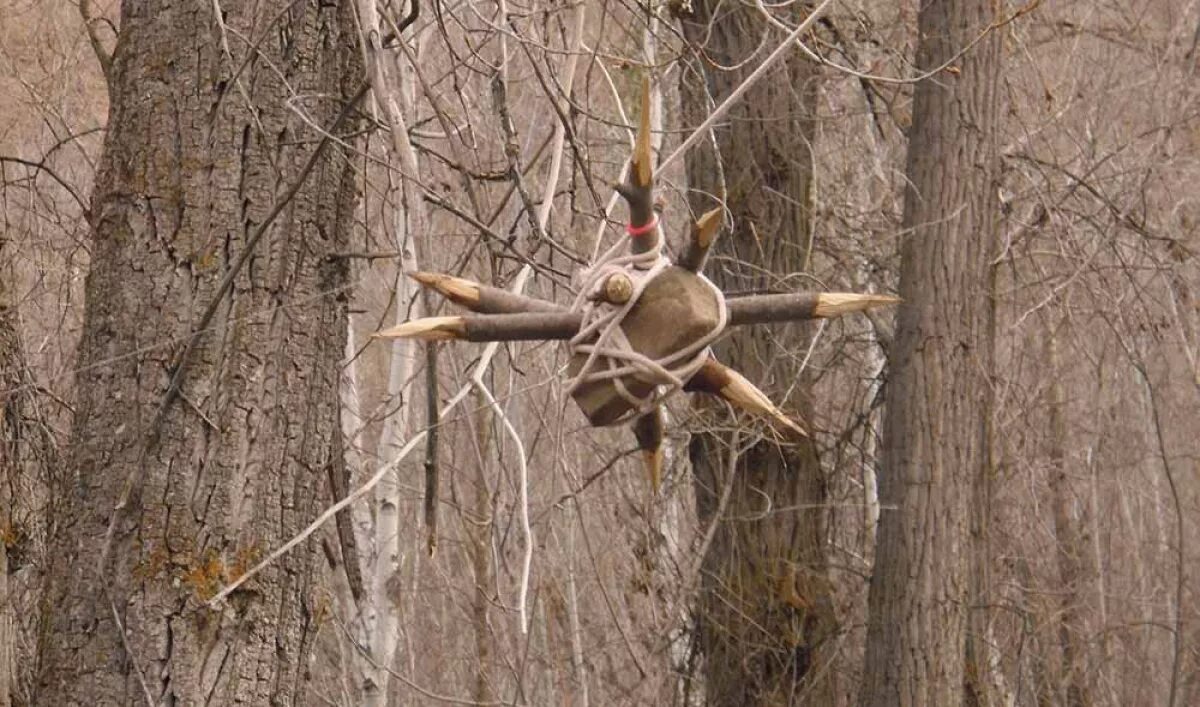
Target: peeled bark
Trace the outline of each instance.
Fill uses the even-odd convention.
[[[322,581],[320,535],[309,539],[236,592],[219,611],[203,605],[218,589],[303,528],[329,501],[326,476],[336,454],[331,438],[339,423],[337,387],[346,332],[347,263],[331,255],[346,251],[357,198],[350,152],[317,134],[287,106],[291,101],[322,129],[352,136],[355,122],[339,118],[362,74],[350,3],[221,3],[222,18],[213,15],[215,3],[141,0],[122,3],[119,38],[113,57],[111,109],[92,205],[94,229],[76,381],[78,399],[52,549],[38,705],[209,704],[305,704],[315,635],[329,613]],[[242,268],[233,267],[272,214],[276,214]],[[210,322],[200,316],[213,302],[221,302]],[[196,328],[203,330],[185,359],[186,346]],[[255,45],[223,40],[235,32]]]
[[[949,69],[916,85],[909,149],[899,293],[904,302],[899,309],[887,384],[880,491],[881,512],[875,568],[870,583],[867,646],[860,705],[884,707],[961,704],[963,695],[968,612],[971,540],[968,530],[974,476],[985,471],[987,360],[988,269],[996,230],[996,141],[999,37],[991,31]],[[919,16],[918,70],[937,68],[990,28],[995,4],[987,0],[923,0]]]
[[[728,435],[698,434],[690,445],[701,526],[718,523],[702,565],[701,592],[696,606],[707,703],[714,706],[833,704],[829,640],[837,628],[824,552],[824,482],[812,441],[798,436],[781,445],[766,437],[740,456],[734,468],[728,468]],[[796,49],[749,90],[707,139],[687,153],[687,177],[693,213],[702,214],[717,205],[706,193],[722,198],[729,207],[731,230],[710,246],[718,260],[708,266],[710,277],[726,291],[763,290],[773,285],[771,276],[805,270],[810,246],[811,142],[815,135],[817,71]],[[684,124],[697,125],[757,67],[758,61],[747,61],[757,50],[767,26],[754,7],[704,0],[693,3],[694,14],[682,18],[683,34],[694,50],[680,76]],[[716,347],[717,358],[766,390],[806,390],[803,383],[793,388],[796,366],[779,353],[781,331],[762,326],[736,330]],[[732,484],[724,512],[717,518],[720,496]],[[791,23],[798,25],[806,10],[797,3]],[[762,513],[768,502],[775,508],[803,509],[781,513]],[[792,335],[797,347],[803,345],[803,332]],[[738,66],[727,72],[716,67]]]

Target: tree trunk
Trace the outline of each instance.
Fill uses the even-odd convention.
[[[832,704],[833,689],[826,642],[836,628],[824,550],[825,483],[810,439],[778,446],[769,432],[729,466],[729,434],[697,434],[690,447],[701,527],[718,524],[702,566],[701,596],[696,607],[708,705]],[[748,92],[715,131],[715,143],[707,141],[686,156],[691,210],[697,215],[714,207],[713,195],[724,198],[732,216],[732,230],[718,239],[708,271],[725,291],[778,287],[781,277],[806,269],[810,244],[811,141],[814,137],[818,72],[797,50]],[[681,76],[684,125],[696,125],[759,64],[752,59],[768,26],[752,7],[701,0],[682,22],[684,35],[696,52]],[[792,392],[784,407],[804,408],[804,385],[796,385],[796,359],[779,356],[780,327],[735,330],[718,348],[717,356],[770,393]],[[791,342],[803,347],[803,329],[792,326]],[[730,495],[719,518],[717,509],[727,487]],[[797,24],[805,13],[798,6],[790,21]]]
[[[17,325],[15,300],[10,290],[12,279],[0,259],[0,707],[10,707],[13,680],[17,666],[15,659],[17,634],[13,609],[15,600],[10,582],[9,550],[16,547],[22,533],[14,521],[12,491],[22,475],[22,446],[24,433],[24,402],[27,395],[26,387],[29,382]],[[0,233],[0,256],[4,255],[5,237]]]
[[[882,507],[875,567],[870,584],[867,646],[861,704],[867,706],[962,704],[971,540],[968,532],[973,476],[986,472],[984,465],[987,348],[988,268],[996,226],[996,153],[998,36],[991,32],[950,67],[916,86],[907,168],[907,181],[899,292],[904,301],[899,311],[887,390],[880,493]],[[927,70],[940,66],[987,30],[994,17],[992,0],[922,0],[919,16],[918,69]]]
[[[78,402],[52,556],[38,703],[47,705],[228,704],[292,705],[305,701],[313,639],[328,613],[315,536],[285,556],[214,611],[203,605],[219,588],[304,527],[328,501],[327,473],[338,416],[337,384],[346,331],[347,264],[329,256],[346,248],[357,196],[348,150],[320,138],[297,113],[342,135],[355,126],[339,119],[361,72],[350,2],[260,3],[225,0],[214,18],[217,3],[141,0],[123,3],[112,67],[109,127],[92,203],[94,229],[76,386]],[[235,264],[274,209],[285,202],[240,271]],[[204,331],[187,357],[184,348],[197,327]],[[213,301],[221,301],[210,322],[201,315]],[[320,144],[323,148],[308,174],[301,172]],[[233,275],[228,294],[219,284]]]

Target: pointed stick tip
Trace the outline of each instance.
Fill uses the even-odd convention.
[[[651,141],[651,93],[649,77],[643,75],[641,102],[641,113],[639,121],[639,126],[632,157],[632,175],[635,185],[642,187],[647,187],[651,185],[653,177],[653,171]]]
[[[703,248],[710,247],[716,236],[722,223],[723,207],[717,207],[701,215],[695,222],[694,237],[698,245]]]
[[[470,280],[445,274],[420,271],[406,272],[408,277],[423,286],[434,290],[443,296],[458,304],[469,307],[477,306],[480,301],[480,285]]]
[[[414,338],[426,341],[453,340],[464,339],[466,334],[465,321],[463,317],[455,316],[442,316],[440,317],[430,317],[409,321],[392,328],[374,333],[371,338],[376,339]]]
[[[780,409],[756,386],[734,369],[722,366],[729,380],[721,387],[719,395],[731,403],[747,411],[768,417],[780,425],[803,437],[808,437],[808,433]]]
[[[661,487],[662,471],[664,456],[663,448],[660,446],[652,450],[642,450],[642,458],[653,493],[657,495]]]
[[[880,294],[837,293],[820,293],[812,315],[819,318],[830,318],[849,313],[858,312],[877,307],[896,304],[902,301],[898,296]]]
[[[424,286],[434,286],[438,279],[443,276],[438,274],[424,271],[408,271],[404,273],[406,276]]]

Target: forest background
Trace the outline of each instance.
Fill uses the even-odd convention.
[[[1183,705],[1200,703],[1200,624],[1195,575],[1200,552],[1200,303],[1200,199],[1200,2],[1189,0],[676,1],[480,2],[317,2],[0,0],[0,705],[49,704],[778,704]],[[448,272],[566,303],[575,270],[623,235],[624,209],[610,195],[629,158],[643,75],[653,77],[654,150],[668,156],[781,44],[788,52],[659,180],[668,239],[677,244],[699,213],[723,204],[725,229],[709,270],[726,290],[899,292],[901,308],[734,335],[717,352],[804,422],[812,437],[784,442],[768,424],[680,398],[671,404],[664,484],[652,494],[626,431],[591,429],[566,399],[560,347],[532,342],[493,347],[372,342],[370,334],[414,316],[450,312],[402,275],[413,270]],[[373,476],[370,492],[251,578],[247,572]],[[820,4],[820,16],[792,47],[784,40]],[[430,404],[450,409],[429,428]]]

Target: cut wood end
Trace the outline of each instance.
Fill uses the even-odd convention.
[[[700,216],[695,223],[694,232],[694,238],[697,244],[703,248],[710,247],[716,236],[720,228],[722,221],[723,207],[718,207]]]
[[[901,299],[892,295],[847,293],[820,293],[813,311],[813,317],[828,318],[840,316],[844,314],[862,311],[876,307],[899,303]]]
[[[629,301],[633,293],[633,284],[630,278],[623,273],[618,272],[609,276],[605,282],[602,293],[604,301],[614,304],[623,304]]]
[[[728,367],[724,367],[728,380],[720,389],[720,396],[734,405],[747,411],[765,416],[802,436],[807,437],[808,433],[778,408],[765,394],[746,378],[736,371]]]
[[[480,299],[480,285],[472,281],[444,274],[417,271],[406,273],[409,277],[423,286],[434,290],[445,297],[456,303],[469,308],[479,305]]]
[[[466,331],[465,318],[458,316],[426,317],[425,318],[409,321],[395,327],[375,333],[371,338],[415,338],[426,341],[455,340],[466,338]]]
[[[662,472],[664,456],[664,448],[660,446],[653,450],[642,450],[642,458],[653,493],[657,496],[661,486]]]

